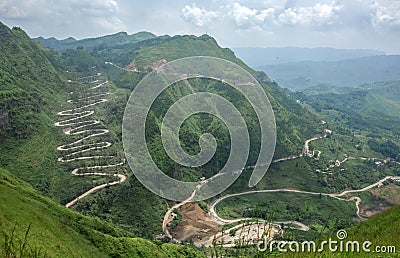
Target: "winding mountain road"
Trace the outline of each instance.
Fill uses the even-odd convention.
[[[114,159],[119,158],[112,155],[92,155],[84,156],[85,152],[96,151],[109,148],[113,143],[106,141],[93,142],[85,144],[83,143],[92,138],[109,134],[109,130],[105,128],[101,128],[102,125],[100,120],[89,118],[96,112],[89,109],[95,106],[108,101],[105,97],[110,93],[97,92],[97,90],[108,83],[108,81],[101,81],[98,74],[97,76],[89,76],[80,78],[76,81],[87,79],[91,79],[91,83],[81,83],[89,87],[82,97],[74,100],[72,99],[66,101],[78,107],[58,112],[56,115],[68,118],[54,123],[55,127],[63,127],[63,133],[72,137],[81,137],[75,140],[70,143],[58,146],[57,150],[64,153],[57,161],[64,163],[83,160],[101,160]],[[122,166],[124,161],[113,164],[97,165],[75,168],[70,173],[75,176],[89,176],[116,177],[118,180],[106,183],[93,187],[66,204],[67,209],[75,204],[80,200],[97,191],[104,188],[122,183],[128,178],[125,175],[117,173],[95,172],[87,172],[94,171],[103,170],[107,168]],[[94,126],[96,128],[90,128]]]
[[[305,191],[293,189],[279,189],[257,190],[225,195],[213,201],[209,207],[209,214],[218,224],[225,225],[245,221],[254,220],[254,218],[226,219],[221,218],[215,211],[215,207],[222,201],[228,198],[257,193],[264,193],[287,192],[305,194],[326,196],[343,201],[354,201],[357,209],[357,215],[360,219],[360,208],[361,198],[355,196],[348,198],[342,198],[347,194],[364,192],[381,185],[387,180],[395,178],[392,176],[387,176],[379,181],[361,189],[351,190],[346,190],[340,193],[325,193]],[[168,209],[163,219],[162,228],[166,236],[176,242],[180,242],[173,238],[168,229],[168,225],[172,220],[172,212],[186,203],[191,202],[195,195],[197,190],[201,188],[210,178],[199,183],[194,190],[191,196],[186,200],[175,205]],[[276,159],[271,162],[275,163],[295,159],[306,155],[310,157],[314,156],[317,151],[317,155],[316,159],[319,159],[321,155],[321,151],[317,150],[311,152],[309,146],[310,142],[327,137],[327,135],[333,133],[329,130],[325,130],[324,135],[320,135],[306,140],[303,146],[302,153],[298,155],[292,155],[287,157]],[[286,224],[295,225],[298,227],[290,227],[308,232],[309,227],[297,221],[284,221],[282,222],[273,222],[276,224]],[[131,71],[118,66],[110,62],[105,63],[126,71]],[[238,228],[244,225],[243,223],[227,230],[229,231],[234,228]],[[249,166],[245,168],[254,168],[257,166]],[[333,166],[331,166],[326,169],[325,173]],[[235,171],[231,173],[239,173],[242,171]],[[263,220],[262,219],[260,222],[271,223]],[[341,163],[345,162],[347,158],[341,162]],[[216,236],[221,235],[219,232]],[[267,164],[263,164],[260,166],[264,166]],[[324,173],[320,170],[316,171]]]
[[[386,181],[395,178],[394,176],[386,176],[386,177],[368,186],[361,189],[350,190],[346,190],[340,193],[326,193],[314,192],[292,189],[272,189],[248,191],[239,193],[225,195],[213,201],[209,206],[209,215],[218,223],[222,225],[227,225],[240,222],[254,220],[254,218],[225,219],[220,217],[214,208],[222,201],[228,198],[257,193],[266,193],[287,192],[305,194],[327,196],[342,201],[354,201],[357,209],[356,215],[362,219],[360,212],[360,208],[361,198],[355,196],[348,198],[344,198],[345,195],[353,193],[358,193],[370,190],[372,188],[381,186]],[[189,199],[177,204],[170,208],[164,216],[163,225],[163,230],[166,236],[174,240],[168,231],[167,226],[171,221],[171,214],[173,210],[192,200],[195,195],[196,190],[200,188],[208,180],[204,180],[204,182],[198,185]],[[314,137],[305,141],[302,154],[295,156],[291,156],[275,160],[272,162],[278,162],[298,158],[309,153],[310,152],[309,143],[312,141],[324,138],[328,135],[325,134],[324,136]],[[294,225],[297,227],[289,227],[292,228],[304,231],[308,231],[309,227],[298,221],[284,221],[280,222],[272,222],[276,225],[287,224]],[[272,223],[267,221],[258,219],[259,223]],[[240,225],[234,226],[237,228],[244,225],[242,222]],[[205,243],[209,243],[211,239],[203,241]],[[318,151],[318,159],[321,154],[321,151]],[[248,168],[253,168],[256,166],[249,166]],[[217,237],[222,234],[218,234],[214,236]],[[347,160],[346,158],[343,162]]]

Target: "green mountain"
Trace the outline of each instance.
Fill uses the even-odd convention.
[[[53,65],[51,61],[56,61],[56,54],[33,41],[19,28],[10,29],[2,24],[0,24],[0,47],[1,51],[0,56],[0,112],[2,120],[0,130],[0,142],[9,137],[14,137],[19,139],[29,137],[40,128],[42,119],[40,117],[49,114],[48,106],[60,103],[58,97],[58,92],[63,92],[65,88],[65,84]]]
[[[71,37],[67,38],[63,40],[58,40],[53,37],[47,39],[40,37],[33,39],[39,42],[43,45],[58,51],[64,51],[68,49],[73,49],[79,47],[90,49],[106,46],[111,46],[137,42],[148,39],[155,38],[156,36],[149,32],[144,31],[129,35],[125,32],[121,32],[114,34],[100,37],[77,40]]]
[[[258,78],[266,92],[274,109],[277,123],[278,136],[275,157],[278,158],[301,152],[304,140],[322,131],[322,127],[318,123],[319,119],[293,100],[275,83],[271,83],[265,73],[254,71],[237,58],[231,50],[219,47],[216,40],[206,35],[198,37],[185,35],[171,37],[167,36],[146,40],[133,44],[119,45],[94,49],[85,53],[81,50],[70,50],[61,54],[69,60],[75,60],[78,64],[89,58],[81,58],[89,54],[98,60],[97,65],[115,85],[119,94],[114,96],[115,101],[109,104],[106,115],[109,124],[115,129],[114,133],[118,135],[121,131],[121,123],[126,100],[130,92],[149,70],[162,59],[169,61],[188,56],[208,55],[222,58],[235,62],[243,67]],[[168,156],[163,149],[160,137],[160,124],[168,106],[177,99],[189,94],[193,90],[214,92],[225,97],[238,105],[240,111],[246,114],[246,120],[250,125],[251,140],[254,147],[251,151],[248,164],[254,164],[258,151],[259,139],[257,135],[258,129],[255,114],[239,95],[220,82],[193,79],[188,81],[191,88],[185,83],[179,83],[161,95],[158,101],[153,105],[154,109],[147,125],[148,130],[149,148],[158,165],[163,171],[171,176],[185,180],[195,181],[204,176],[211,176],[223,166],[228,154],[225,150],[219,149],[214,157],[206,166],[196,169],[189,169],[176,165]],[[142,190],[136,179],[132,177],[128,184],[95,193],[92,197],[85,198],[74,208],[85,214],[102,217],[140,235],[160,233],[160,220],[165,209],[165,202]],[[211,117],[205,117],[206,123],[198,122],[197,118],[189,119],[183,126],[181,131],[183,140],[182,145],[190,152],[198,151],[198,136],[206,132],[220,136],[218,144],[221,148],[229,143],[226,128],[221,122]],[[142,202],[143,198],[138,198],[140,205],[129,200],[128,196],[139,196],[144,192],[147,200]],[[104,62],[110,62],[124,68],[134,67],[140,72],[133,72],[125,71]],[[146,223],[147,231],[143,230],[143,223]],[[150,202],[155,211],[150,211]]]
[[[243,67],[256,77],[261,83],[265,90],[275,111],[278,130],[278,144],[276,156],[281,157],[298,151],[289,147],[300,143],[304,139],[318,132],[317,117],[312,114],[289,98],[281,88],[275,83],[270,82],[269,78],[265,73],[256,71],[247,66],[242,60],[238,59],[230,49],[220,47],[212,37],[205,35],[199,37],[184,35],[185,36],[164,37],[143,41],[134,45],[130,44],[92,51],[93,55],[103,60],[112,62],[120,66],[125,67],[134,61],[136,68],[141,70],[152,65],[158,61],[163,60],[169,61],[190,56],[210,56],[222,58],[233,62]],[[119,86],[133,88],[138,81],[134,75],[126,75],[122,76],[117,71],[115,76],[112,71],[107,73],[109,77]],[[127,78],[131,79],[131,84],[122,80]],[[312,125],[306,126],[302,126],[309,123],[310,120]]]
[[[398,102],[400,102],[400,81],[386,81],[382,82],[379,82],[371,83],[359,86],[359,88],[384,97],[391,100]]]
[[[61,204],[65,204],[92,187],[111,179],[95,177],[75,177],[70,173],[74,167],[56,161],[60,154],[56,147],[71,140],[53,124],[61,118],[55,114],[64,108],[70,107],[67,102],[72,91],[82,91],[81,85],[73,83],[67,83],[67,75],[75,78],[94,72],[89,69],[99,61],[83,50],[78,50],[60,55],[44,47],[32,40],[19,28],[10,29],[1,24],[1,50],[0,57],[1,61],[0,74],[1,81],[0,92],[1,97],[0,104],[1,129],[0,148],[0,167],[4,168],[19,178],[29,183],[41,192]],[[133,176],[127,181],[134,181],[123,186],[123,197],[127,193],[126,189],[134,193],[132,197],[140,196],[143,201],[143,206],[138,206],[129,200],[128,205],[132,207],[127,214],[135,218],[126,223],[130,225],[129,230],[143,236],[151,238],[157,233],[161,232],[160,219],[164,206],[158,198],[139,184]],[[113,154],[122,152],[122,145],[115,144],[114,148],[102,154]],[[109,118],[116,117],[112,109],[120,99],[115,99],[106,111],[110,113]],[[112,142],[118,141],[114,133],[104,140]],[[118,90],[114,88],[111,92],[124,99],[126,95],[119,95]],[[149,223],[149,227],[143,227],[143,219]],[[106,120],[102,115],[96,119]],[[76,67],[78,72],[72,72]],[[121,126],[121,120],[116,122]],[[72,70],[67,74],[66,69]],[[119,112],[124,112],[122,107]]]
[[[399,103],[387,98],[381,95],[387,95],[384,88],[371,90],[364,88],[339,88],[329,87],[329,92],[327,92],[325,87],[313,87],[305,91],[306,94],[300,92],[290,93],[292,97],[311,106],[318,113],[326,114],[329,119],[341,123],[345,124],[350,128],[358,130],[368,131],[372,133],[379,133],[382,129],[391,132],[395,135],[400,135],[400,119],[398,115],[400,112],[400,107]],[[395,97],[394,93],[392,96]]]

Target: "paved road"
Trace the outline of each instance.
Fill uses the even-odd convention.
[[[241,221],[243,219],[224,219],[218,216],[215,210],[215,206],[222,201],[228,198],[235,197],[243,195],[258,193],[263,193],[286,192],[291,192],[296,193],[316,195],[320,195],[329,197],[344,201],[355,201],[357,209],[357,214],[360,218],[360,211],[359,204],[361,203],[361,199],[358,197],[352,197],[348,199],[340,198],[351,193],[357,193],[367,191],[375,187],[382,185],[386,181],[390,179],[395,178],[394,176],[387,176],[379,181],[361,189],[353,190],[347,190],[340,193],[324,193],[304,191],[300,190],[288,189],[280,189],[262,190],[248,191],[240,193],[230,194],[224,196],[219,198],[212,202],[210,206],[210,215],[217,221],[224,224],[230,224]],[[305,229],[306,225],[299,223],[305,227],[301,226],[302,229]],[[255,218],[244,218],[247,220]]]
[[[54,123],[55,126],[64,128],[63,133],[67,135],[76,136],[84,135],[84,136],[70,143],[56,147],[58,151],[69,152],[58,158],[58,161],[64,163],[81,160],[104,159],[111,159],[116,157],[109,155],[98,155],[82,156],[86,152],[108,148],[113,144],[107,141],[96,142],[88,144],[83,144],[84,141],[94,137],[102,136],[109,133],[109,130],[105,128],[87,129],[94,125],[100,125],[101,121],[88,118],[94,114],[94,110],[87,109],[108,101],[105,97],[110,93],[99,93],[95,90],[107,84],[109,81],[102,81],[98,79],[99,74],[96,76],[90,76],[79,78],[78,81],[82,79],[94,79],[91,83],[95,85],[89,88],[89,93],[85,97],[74,100],[67,100],[68,103],[78,105],[78,107],[58,112],[57,115],[68,118]],[[123,165],[125,162],[119,162],[115,164],[82,167],[73,169],[70,173],[75,176],[90,176],[117,177],[118,180],[93,187],[65,205],[68,209],[80,200],[97,191],[106,187],[112,186],[124,182],[127,178],[125,175],[116,173],[113,174],[101,172],[87,172],[93,170],[99,170]]]

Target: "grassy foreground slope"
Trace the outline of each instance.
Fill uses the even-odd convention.
[[[0,247],[0,257],[28,257],[32,256],[45,257],[189,257],[203,257],[203,253],[188,245],[181,245],[154,243],[150,241],[133,237],[133,235],[99,219],[85,216],[60,206],[48,198],[41,195],[28,184],[13,177],[8,171],[0,169]],[[25,249],[19,246],[25,243]]]

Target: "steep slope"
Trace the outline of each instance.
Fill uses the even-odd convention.
[[[71,176],[72,167],[57,161],[61,154],[56,147],[72,140],[53,124],[61,119],[57,114],[61,110],[70,108],[71,104],[66,102],[71,96],[70,92],[75,91],[79,92],[82,87],[79,83],[68,83],[66,79],[75,79],[85,75],[94,73],[92,67],[98,65],[98,60],[83,50],[70,50],[60,55],[44,47],[30,39],[21,29],[17,28],[12,30],[1,24],[1,46],[0,85],[0,133],[0,168],[4,168],[17,177],[29,183],[42,193],[59,203],[65,204],[96,185],[95,178],[90,177],[86,178]],[[132,190],[129,183],[121,187],[122,196],[126,197],[126,188],[130,189],[128,195],[131,199],[126,203],[131,204],[134,198],[144,199],[141,206],[133,205],[134,209],[129,210],[138,219],[130,220],[129,230],[141,236],[152,238],[157,232],[161,232],[160,219],[162,211],[154,211],[155,207],[162,207],[159,200],[136,181],[135,186]],[[95,118],[102,121],[115,121],[120,127],[121,121],[115,119],[113,107],[119,99],[113,96],[110,100],[111,105],[99,108]],[[119,91],[110,82],[111,94],[123,97],[125,93]],[[110,151],[116,153],[122,152],[122,146],[118,144]],[[148,227],[143,227],[144,221],[148,221]],[[115,137],[109,137],[115,142]]]
[[[0,232],[2,236],[0,240],[0,257],[41,257],[190,257],[204,257],[204,255],[192,246],[155,243],[135,237],[131,234],[99,219],[84,216],[63,207],[40,194],[27,184],[11,176],[6,170],[0,169]]]
[[[33,41],[19,28],[10,29],[0,23],[1,42],[0,58],[1,62],[0,69],[0,143],[0,167],[6,168],[14,175],[27,181],[47,195],[59,200],[63,194],[57,194],[56,191],[63,192],[68,185],[69,180],[64,168],[55,162],[57,153],[54,147],[63,136],[53,125],[55,116],[60,107],[67,97],[70,89],[62,75],[58,54]]]
[[[233,62],[241,66],[252,74],[262,83],[274,109],[276,114],[279,133],[276,157],[282,157],[300,151],[292,146],[300,146],[302,142],[320,131],[317,124],[317,118],[312,114],[289,98],[285,94],[276,83],[272,83],[269,78],[265,73],[256,71],[247,66],[243,61],[236,57],[233,51],[227,48],[221,48],[217,43],[215,39],[207,35],[203,35],[199,37],[188,35],[181,36],[164,36],[152,38],[134,43],[123,44],[105,45],[100,46],[94,49],[88,49],[89,52],[100,61],[105,62],[110,62],[122,68],[144,72],[150,71],[163,63],[185,57],[192,56],[212,56],[222,58]],[[104,63],[102,66],[110,80],[120,87],[133,89],[145,73],[126,72]],[[70,50],[63,55],[65,56],[80,51],[80,73],[83,69],[81,67],[88,68],[89,64],[85,65],[85,60],[91,60],[83,50]],[[105,36],[112,38],[115,35]]]
[[[54,54],[49,50],[34,42],[20,28],[13,28],[12,30],[0,23],[0,93],[0,112],[2,120],[0,130],[0,142],[9,137],[20,138],[25,138],[35,132],[40,125],[42,120],[38,117],[51,105],[57,103],[59,93],[64,91],[64,85],[59,75],[52,64],[49,59],[55,58]]]

